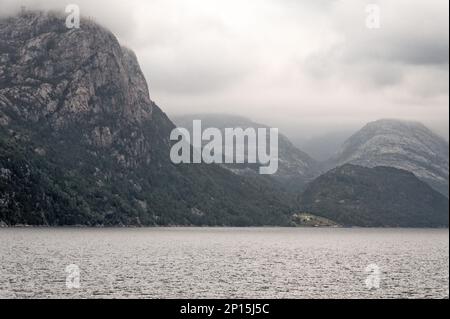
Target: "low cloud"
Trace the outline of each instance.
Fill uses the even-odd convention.
[[[444,135],[448,135],[449,33],[448,1],[442,0],[344,0],[295,1],[291,0],[174,0],[94,1],[76,0],[83,14],[91,16],[114,32],[121,42],[136,52],[149,83],[152,98],[169,114],[198,113],[202,112],[239,114],[281,128],[291,134],[307,137],[329,131],[356,128],[371,120],[393,117],[422,121]],[[22,4],[31,8],[64,10],[65,2],[56,0],[0,0],[3,15],[17,12]],[[377,3],[381,10],[381,29],[366,28],[366,4]]]

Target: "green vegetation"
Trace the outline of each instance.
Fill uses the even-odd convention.
[[[155,159],[155,163],[127,168],[119,164],[115,156],[111,155],[112,149],[99,149],[83,143],[82,129],[67,129],[63,132],[48,134],[42,126],[37,125],[26,130],[22,127],[21,134],[0,130],[0,220],[9,225],[25,224],[32,225],[137,225],[187,225],[210,226],[216,225],[237,226],[288,225],[289,215],[292,209],[282,194],[278,194],[269,183],[265,184],[236,176],[218,166],[194,165],[175,166],[167,159]]]
[[[449,217],[449,199],[409,172],[389,167],[368,168],[347,164],[326,173],[312,182],[301,196],[300,205],[303,211],[322,217],[330,219],[345,226],[382,227],[448,227]]]

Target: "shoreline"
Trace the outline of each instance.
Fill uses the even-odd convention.
[[[3,229],[412,229],[410,230],[419,229],[442,230],[449,230],[449,227],[387,227],[374,227],[352,226],[276,226],[192,226],[169,225],[167,226],[134,226],[130,225],[124,226],[94,226],[74,225],[56,226],[34,225],[18,225],[14,226],[0,226],[0,230]]]

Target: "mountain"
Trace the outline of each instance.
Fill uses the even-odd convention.
[[[321,176],[309,185],[300,198],[300,206],[304,212],[332,220],[342,225],[351,226],[376,227],[448,227],[449,217],[449,203],[448,198],[436,191],[427,184],[420,180],[411,172],[390,167],[381,167],[369,168],[347,164],[332,170]]]
[[[89,20],[82,20],[81,29],[67,29],[64,17],[58,13],[26,12],[18,16],[0,19],[0,224],[63,225],[227,225],[235,226],[286,225],[292,209],[284,194],[278,192],[268,183],[238,176],[217,165],[173,165],[169,156],[172,143],[169,138],[175,126],[150,98],[147,84],[134,53],[120,44],[112,33]]]
[[[380,120],[368,124],[345,142],[340,150],[328,164],[331,168],[349,163],[367,167],[388,166],[406,170],[412,172],[419,178],[448,197],[449,183],[449,144],[442,138],[420,123],[396,120]]]
[[[279,133],[278,150],[279,164],[278,171],[270,177],[280,183],[289,191],[293,190],[297,191],[302,188],[320,174],[320,168],[319,163],[304,152],[295,147],[285,135]],[[201,120],[203,128],[217,128],[224,132],[226,128],[240,128],[244,129],[251,128],[255,129],[262,128],[269,128],[267,125],[259,124],[243,117],[223,114],[197,114],[193,115],[185,115],[172,117],[177,126],[185,128],[192,132],[193,120]],[[245,164],[228,164],[223,166],[237,174],[245,176],[258,174],[259,165]],[[243,149],[247,149],[247,145],[242,145]]]

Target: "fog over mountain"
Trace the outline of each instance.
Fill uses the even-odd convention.
[[[295,139],[295,136],[292,141],[298,147],[302,149],[315,159],[319,161],[325,161],[329,159],[338,151],[341,146],[355,131],[349,131],[345,130],[343,131],[336,131],[332,132],[322,135],[320,135],[304,140],[300,138]]]
[[[367,0],[338,1],[334,0],[309,1],[275,0],[224,1],[214,0],[136,0],[127,2],[116,0],[78,0],[82,15],[91,17],[117,35],[121,43],[133,48],[143,68],[143,72],[150,85],[153,98],[161,104],[169,115],[192,113],[224,113],[241,115],[280,128],[288,137],[306,140],[332,132],[346,130],[354,131],[368,122],[381,118],[397,118],[422,122],[448,140],[449,66],[448,59],[449,37],[449,2],[440,0],[377,0],[381,10],[381,29],[368,29],[365,24],[367,16],[366,5],[374,2]],[[22,5],[32,8],[64,10],[65,3],[58,0],[0,0],[1,15],[8,15],[19,11]]]
[[[278,143],[278,167],[276,172],[271,176],[277,181],[282,183],[287,189],[287,191],[292,191],[297,192],[321,173],[321,165],[307,154],[300,149],[294,146],[292,142],[281,132],[279,132]],[[259,128],[264,128],[269,129],[269,126],[262,124],[253,122],[249,119],[237,116],[232,116],[220,114],[198,114],[192,115],[176,116],[172,118],[175,124],[179,127],[185,128],[192,133],[194,120],[201,120],[202,129],[211,128],[219,128],[224,135],[226,128],[255,129],[256,132]],[[260,165],[256,164],[231,164],[225,166],[238,175],[252,175],[257,174]],[[248,140],[245,140],[243,144],[235,145],[240,149],[244,152],[248,152]],[[221,151],[224,153],[225,149]]]

